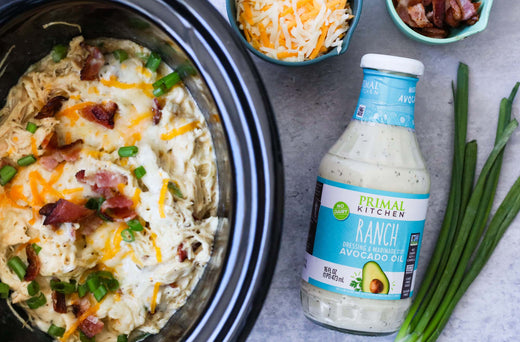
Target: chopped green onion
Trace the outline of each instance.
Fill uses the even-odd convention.
[[[86,335],[80,330],[80,341],[83,342],[95,342],[95,336],[94,336],[91,338],[90,338]]]
[[[183,195],[179,187],[175,183],[170,181],[169,183],[168,181],[168,188],[173,194],[174,195],[182,199],[183,197]]]
[[[26,303],[30,309],[35,309],[40,307],[46,304],[46,298],[42,292],[40,292],[40,295],[36,297],[36,296],[31,298],[26,301]]]
[[[158,97],[164,94],[169,90],[176,84],[181,80],[179,73],[175,71],[165,76],[154,83],[153,84],[153,89],[154,87],[153,93],[155,97]]]
[[[33,134],[35,133],[38,128],[39,127],[35,124],[31,122],[28,122],[26,126],[26,130]]]
[[[141,52],[136,52],[135,55],[140,59],[144,61],[147,61],[149,56],[147,53]]]
[[[104,298],[108,291],[104,285],[100,285],[98,288],[93,291],[92,292],[96,300],[99,302]]]
[[[126,222],[129,227],[132,231],[142,231],[144,228],[140,222],[140,221],[136,219],[133,219]]]
[[[129,242],[133,242],[135,239],[134,235],[131,229],[125,229],[121,231],[121,235],[124,241]]]
[[[118,153],[120,157],[131,157],[135,156],[138,152],[138,147],[134,146],[125,146],[120,148],[119,147]]]
[[[79,285],[77,289],[78,293],[78,296],[81,298],[85,296],[89,291],[88,285],[85,283],[80,285]]]
[[[17,163],[20,166],[27,166],[32,164],[36,162],[36,158],[32,154],[23,157],[18,160]]]
[[[16,175],[17,171],[15,168],[9,165],[4,165],[0,170],[0,185],[4,186]]]
[[[52,50],[51,55],[52,58],[55,63],[59,62],[61,60],[66,57],[68,48],[67,47],[67,46],[61,44],[57,44],[59,45],[54,46]]]
[[[128,59],[128,54],[125,50],[119,49],[113,52],[114,57],[121,63]]]
[[[89,276],[86,283],[88,287],[89,291],[93,293],[101,284],[99,278],[95,275],[89,275]]]
[[[0,298],[4,299],[8,298],[10,288],[9,287],[7,284],[3,283],[0,282]]]
[[[101,206],[105,200],[103,197],[98,197],[100,198],[89,198],[85,205],[85,207],[92,210],[96,210],[96,211],[100,210]]]
[[[35,296],[40,290],[40,288],[39,283],[33,280],[27,287],[28,293],[31,296]]]
[[[32,246],[33,249],[37,255],[39,254],[42,248],[38,245],[35,243],[33,243]]]
[[[161,59],[160,55],[154,52],[152,52],[148,58],[147,62],[146,63],[146,68],[154,72],[157,70],[161,62]]]
[[[50,285],[51,289],[57,292],[66,294],[70,294],[76,292],[76,285],[69,282],[61,281],[53,279],[50,281]]]
[[[117,342],[127,342],[128,340],[128,339],[127,335],[121,334],[122,335],[118,335],[117,340]]]
[[[114,278],[110,278],[112,279],[104,279],[102,280],[103,284],[107,287],[109,291],[114,292],[118,290],[120,285],[119,284],[118,280]]]
[[[95,275],[100,278],[113,279],[114,277],[112,273],[108,271],[99,271],[95,272]]]
[[[53,324],[52,323],[47,332],[48,334],[54,337],[62,337],[64,334],[66,330],[65,328],[59,327]]]
[[[7,264],[12,271],[19,277],[19,279],[23,281],[25,276],[27,267],[23,262],[18,256],[13,256],[15,257],[10,258]]]
[[[137,179],[141,179],[146,173],[146,171],[144,167],[142,166],[140,166],[134,170],[134,175],[135,175]]]

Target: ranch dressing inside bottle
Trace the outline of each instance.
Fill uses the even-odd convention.
[[[411,302],[429,195],[430,178],[418,145],[414,129],[414,109],[416,84],[425,67],[418,60],[384,55],[369,54],[362,57],[361,66],[364,70],[364,78],[357,108],[346,130],[321,161],[315,194],[301,285],[301,300],[305,315],[316,323],[342,331],[370,335],[388,334],[396,331],[402,323]]]

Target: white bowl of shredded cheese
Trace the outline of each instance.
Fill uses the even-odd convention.
[[[243,43],[256,55],[272,63],[287,66],[301,66],[318,62],[329,57],[340,55],[346,51],[361,14],[362,0],[227,0],[227,11],[229,20],[232,27],[238,34]]]

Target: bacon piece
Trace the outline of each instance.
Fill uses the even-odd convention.
[[[443,28],[444,26],[445,12],[445,0],[432,0],[433,18],[433,22],[435,26],[439,28]]]
[[[421,3],[421,0],[398,0],[397,7],[396,5],[396,10],[400,18],[408,25],[412,27],[416,27],[415,23],[411,18],[408,12],[408,8],[417,4]]]
[[[159,102],[157,98],[154,98],[153,101],[152,111],[153,113],[153,122],[156,126],[159,123],[162,117],[162,107]]]
[[[94,80],[98,78],[99,71],[105,63],[105,59],[102,53],[97,47],[84,44],[84,48],[89,52],[89,54],[81,70],[80,75],[80,80]]]
[[[424,7],[428,7],[427,6],[431,5],[432,1],[433,0],[422,0],[422,3]]]
[[[56,113],[60,110],[62,106],[62,102],[66,101],[69,99],[67,97],[61,96],[55,96],[48,100],[49,101],[45,104],[34,118],[37,119],[41,119],[50,117],[54,117]]]
[[[135,218],[138,214],[132,209],[133,201],[124,195],[118,193],[117,195],[108,199],[102,204],[101,209],[102,213],[106,214],[113,218],[117,221],[126,221]]]
[[[420,33],[426,36],[433,38],[444,38],[448,36],[448,32],[447,30],[434,27],[429,27],[431,28],[423,28],[417,31]]]
[[[86,119],[90,121],[95,122],[109,129],[114,129],[114,117],[116,112],[118,108],[117,104],[111,101],[109,101],[101,104],[96,104],[84,107],[80,111],[81,115]]]
[[[94,174],[86,176],[85,170],[79,170],[75,176],[79,183],[80,182],[91,186],[93,191],[97,193],[105,192],[107,188],[112,189],[117,187],[120,183],[127,184],[127,177],[121,174],[109,171],[104,170],[98,171]],[[113,197],[111,196],[103,196],[106,198]]]
[[[57,147],[57,139],[55,134],[50,140],[46,146],[47,152],[39,159],[44,167],[45,168],[50,171],[54,170],[61,162],[73,162],[79,159],[79,155],[84,141],[80,139],[73,142],[73,143]]]
[[[82,297],[78,302],[75,302],[71,305],[73,313],[77,319],[79,317],[90,308],[90,303],[87,297]]]
[[[28,263],[28,265],[24,279],[26,281],[30,281],[34,280],[39,273],[41,265],[41,264],[40,260],[33,247],[30,243],[29,245],[26,246],[26,252]]]
[[[65,295],[66,294],[55,291],[52,291],[52,299],[54,311],[58,313],[67,313],[67,309]]]
[[[98,334],[103,330],[104,324],[97,316],[91,315],[85,319],[81,322],[79,327],[82,332],[89,338],[91,338]]]
[[[461,21],[465,21],[471,18],[477,14],[475,7],[472,2],[471,0],[457,0],[457,2],[461,11],[461,16],[462,14]]]
[[[427,18],[426,16],[425,9],[422,3],[420,3],[413,6],[409,7],[408,8],[408,12],[411,19],[415,22],[416,26],[421,28],[428,27],[432,27],[433,25]]]
[[[46,216],[43,225],[56,225],[68,222],[72,223],[76,223],[87,216],[91,215],[93,212],[92,210],[88,209],[83,206],[75,204],[64,199],[60,199],[58,202],[52,203],[47,204],[39,210],[39,214]]]
[[[79,221],[81,232],[82,234],[87,236],[91,234],[97,230],[103,223],[103,219],[99,217],[97,214],[98,213],[87,216]]]
[[[479,15],[478,14],[473,17],[469,19],[465,22],[468,25],[474,25],[477,21],[478,23],[479,17]]]
[[[187,257],[187,252],[184,250],[184,246],[182,242],[177,248],[177,255],[180,262],[183,262]]]

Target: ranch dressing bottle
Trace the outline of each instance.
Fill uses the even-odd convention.
[[[388,334],[398,330],[411,303],[414,283],[429,195],[430,178],[417,142],[414,129],[414,109],[416,84],[424,69],[423,64],[416,60],[391,56],[368,54],[361,59],[361,66],[364,70],[364,78],[358,104],[352,119],[343,134],[321,161],[312,211],[305,264],[302,275],[301,298],[304,313],[310,319],[321,325],[347,332],[370,335]]]

